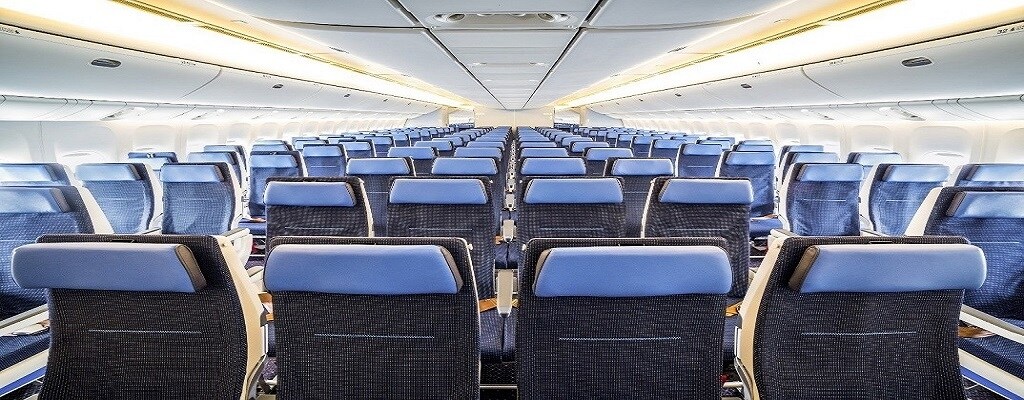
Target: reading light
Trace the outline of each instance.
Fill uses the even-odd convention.
[[[719,56],[706,61],[654,75],[594,93],[566,101],[565,105],[574,107],[671,88],[690,85],[823,61],[835,58],[875,51],[882,48],[905,44],[906,38],[940,35],[952,29],[966,31],[992,23],[985,21],[1001,16],[1024,15],[1024,0],[907,0],[852,17],[827,21],[817,28],[795,35]]]
[[[114,1],[100,0],[5,0],[0,3],[0,12],[14,12],[51,21],[57,26],[79,29],[103,37],[105,42],[134,48],[143,47],[158,49],[157,53],[221,65],[368,91],[450,106],[461,104],[452,99],[423,90],[308,58],[289,52],[219,33],[202,26],[146,12]]]

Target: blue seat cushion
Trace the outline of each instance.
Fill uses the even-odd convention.
[[[723,162],[727,165],[775,165],[774,155],[771,151],[765,152],[759,152],[736,150],[728,153]]]
[[[35,288],[128,291],[177,292],[193,293],[205,287],[206,281],[191,251],[186,246],[178,244],[85,242],[87,243],[35,243],[16,248],[12,256],[12,271],[15,281],[24,288]]]
[[[885,171],[881,180],[889,182],[944,182],[949,176],[949,169],[946,165],[930,164],[893,164],[885,167]]]
[[[241,228],[249,229],[251,234],[259,236],[265,236],[267,229],[267,223],[264,221],[243,220],[239,222],[238,227]]]
[[[797,181],[812,182],[844,182],[861,181],[863,173],[863,169],[860,165],[854,164],[801,164],[801,168],[796,172],[795,177]]]
[[[305,157],[339,157],[343,156],[343,149],[340,145],[322,144],[316,145],[307,145],[302,148],[302,155]]]
[[[766,218],[760,217],[758,218],[751,218],[750,223],[750,232],[751,238],[759,238],[769,236],[771,229],[783,229],[783,222],[778,217],[770,218]]]
[[[287,154],[255,154],[251,156],[250,165],[253,168],[295,168],[298,166],[298,162],[293,155]]]
[[[56,184],[67,185],[66,179],[61,179],[60,174],[56,169],[58,165],[41,163],[23,164],[12,163],[8,164],[0,164],[0,184],[14,185],[21,184],[31,185],[42,184]]]
[[[718,155],[722,154],[724,150],[722,145],[713,143],[709,144],[685,144],[680,151],[682,155]]]
[[[50,334],[48,330],[31,335],[13,336],[0,336],[0,370],[4,370],[12,366],[48,349],[50,344]]]
[[[1024,380],[1024,344],[998,336],[991,336],[982,338],[960,338],[958,342],[960,348],[988,363],[1019,378]],[[1002,320],[1024,329],[1024,320],[1004,319]]]

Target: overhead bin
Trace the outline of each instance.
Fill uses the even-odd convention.
[[[14,96],[1,96],[5,99],[0,105],[0,120],[40,120],[44,116],[54,112],[68,105],[68,100],[61,98],[46,98]]]
[[[939,102],[945,103],[947,100],[925,100],[923,101],[907,101],[899,102],[898,105],[901,109],[920,117],[925,120],[934,121],[967,120],[963,116],[951,113],[935,104]]]
[[[1000,120],[1024,120],[1024,96],[1015,95],[1007,96],[981,98],[962,98],[957,100],[958,104],[969,110],[993,119]]]
[[[88,102],[87,106],[80,110],[72,114],[60,118],[61,120],[76,121],[92,121],[99,120],[110,115],[115,114],[127,107],[127,103],[115,101],[99,101],[79,100],[79,102]]]
[[[722,100],[731,107],[788,106],[806,104],[830,104],[846,102],[846,100],[824,89],[806,77],[798,67],[790,69],[751,75],[704,84],[704,89],[713,96]]]
[[[305,105],[305,101],[314,97],[321,89],[322,85],[314,83],[271,75],[238,70],[225,69],[209,83],[175,101],[178,102],[209,105],[240,106],[300,107]]]

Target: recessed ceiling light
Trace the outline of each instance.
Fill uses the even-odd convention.
[[[487,63],[483,62],[476,62],[469,64],[472,66],[480,66],[487,65]]]
[[[231,21],[232,23],[243,24],[248,24],[248,22],[244,20],[236,19]]]
[[[546,63],[538,62],[531,62],[530,64],[534,66],[544,66],[548,65]]]

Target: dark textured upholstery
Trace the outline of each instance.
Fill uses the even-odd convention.
[[[754,201],[751,205],[751,217],[759,217],[775,213],[775,202],[774,155],[769,152],[754,152],[726,151],[721,162],[719,176],[724,177],[736,177],[748,179],[751,183],[754,195]],[[762,160],[746,159],[751,155],[764,159]]]
[[[641,159],[625,158],[623,159],[610,159],[606,164],[605,176],[615,176],[621,178],[623,185],[623,196],[626,207],[626,237],[640,237],[642,229],[641,224],[645,212],[645,208],[652,183],[658,177],[673,177],[674,163],[669,159]],[[621,173],[625,171],[616,171],[615,166],[635,161],[646,164],[656,160],[664,161],[667,169],[656,170],[652,169],[647,171],[637,170],[632,171],[628,174]]]
[[[304,175],[302,166],[300,153],[296,152],[257,152],[255,151],[250,154],[250,178],[249,199],[248,203],[249,215],[253,217],[262,217],[266,215],[264,200],[264,195],[266,188],[267,179],[271,177],[299,177]],[[269,166],[261,166],[260,159],[264,156],[281,156],[286,154],[295,160],[296,166],[288,166],[284,164],[273,164]]]
[[[856,168],[859,175],[862,167],[855,164],[795,164],[793,168],[792,178],[788,179],[785,200],[785,217],[789,222],[791,231],[802,236],[842,236],[859,235],[860,231],[859,198],[860,180],[802,180],[798,177],[805,167],[832,165],[839,168],[848,169]]]
[[[679,152],[676,157],[677,167],[677,176],[682,177],[714,177],[723,151],[721,145],[717,144],[685,144],[679,148]]]
[[[247,336],[242,307],[222,250],[215,238],[207,236],[136,235],[51,235],[40,238],[41,243],[84,242],[175,243],[188,246],[197,261],[208,286],[195,293],[108,291],[54,289],[50,291],[50,317],[53,342],[50,352],[46,378],[40,398],[45,400],[106,399],[118,400],[153,399],[236,399],[246,392]]]
[[[222,180],[218,181],[168,181],[170,166],[164,168],[162,176],[164,196],[164,213],[161,231],[165,234],[206,235],[216,235],[232,230],[236,220],[237,194],[236,189],[230,177],[232,172],[226,163],[182,163],[172,166],[177,169],[207,168],[212,167],[220,172]]]
[[[321,144],[312,144],[303,146],[302,157],[307,170],[308,176],[322,176],[326,177],[345,176],[345,167],[347,158],[344,147],[339,145]]]
[[[523,245],[535,238],[609,238],[624,237],[626,233],[626,206],[624,202],[612,203],[549,203],[537,204],[521,199],[518,203],[518,214],[516,238]],[[524,181],[523,190],[525,196],[529,195],[531,183],[550,178],[533,178]],[[578,179],[616,179],[621,189],[621,178],[574,178]],[[512,251],[519,252],[517,248]]]
[[[269,244],[272,238],[280,236],[329,236],[364,237],[369,235],[369,210],[361,179],[354,177],[273,177],[268,182],[335,182],[346,183],[351,187],[354,203],[351,207],[324,206],[267,205],[267,238]]]
[[[517,367],[520,398],[529,399],[720,399],[720,382],[725,295],[690,294],[644,297],[536,297],[534,290],[538,260],[544,251],[553,248],[607,246],[723,246],[722,239],[704,238],[655,239],[537,239],[528,244],[520,274],[520,300],[516,325]]]
[[[84,187],[88,189],[108,219],[115,233],[136,233],[148,229],[154,216],[156,202],[163,199],[156,199],[153,190],[153,178],[144,164],[120,163],[112,164],[83,164],[78,167],[79,177]],[[115,179],[98,174],[85,174],[81,172],[92,171],[102,172],[112,168],[130,170],[134,172],[136,179]]]
[[[364,139],[362,140],[350,141],[338,143],[345,148],[347,159],[368,158],[373,158],[376,154],[373,143]]]
[[[956,349],[956,335],[962,290],[880,293],[800,293],[789,288],[789,281],[806,250],[813,245],[838,244],[877,246],[883,252],[885,243],[916,244],[967,243],[962,238],[944,237],[890,237],[882,239],[875,237],[800,237],[786,239],[767,281],[757,313],[756,325],[745,320],[743,329],[754,329],[752,367],[761,400],[820,399],[965,399]]]
[[[285,244],[347,245],[351,244],[394,245],[434,245],[444,247],[453,258],[464,283],[456,294],[390,295],[353,295],[290,291],[274,293],[278,372],[278,399],[296,399],[358,398],[363,399],[475,399],[479,397],[479,323],[477,299],[469,253],[463,240],[447,238],[348,238],[326,237],[279,237],[270,244],[275,247]]]
[[[887,235],[904,235],[908,225],[928,194],[933,188],[941,186],[949,174],[948,167],[934,164],[892,164],[885,163],[878,164],[874,171],[874,175],[865,178],[871,180],[867,201],[868,209],[868,215],[874,226],[874,230]],[[915,175],[913,180],[893,180],[888,177],[890,170],[904,169],[908,174]],[[942,172],[930,179],[923,173],[931,170]]]
[[[373,230],[375,236],[383,236],[387,230],[387,207],[391,181],[393,178],[405,176],[415,176],[415,170],[411,158],[380,158],[372,161],[395,160],[405,160],[406,166],[405,173],[383,173],[363,174],[349,171],[350,175],[360,178],[363,182],[363,186],[372,216]]]

